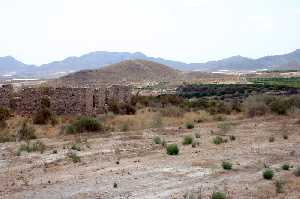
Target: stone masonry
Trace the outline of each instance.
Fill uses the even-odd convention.
[[[11,85],[3,85],[0,89],[0,106],[9,108],[19,114],[31,114],[35,112],[40,108],[41,100],[44,98],[48,98],[50,102],[50,107],[53,112],[59,115],[93,115],[105,113],[111,102],[124,103],[129,103],[131,100],[131,91],[130,86],[114,85],[104,88],[68,88],[64,87],[60,88],[49,87],[31,88],[27,87],[15,92]]]

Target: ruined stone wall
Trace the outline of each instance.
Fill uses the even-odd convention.
[[[126,102],[126,103],[130,102],[131,96],[131,90],[128,86],[124,86],[115,85],[107,88],[56,88],[24,88],[17,92],[18,93],[13,93],[12,87],[4,87],[0,88],[0,106],[7,107],[11,106],[13,110],[20,114],[31,114],[37,111],[41,106],[41,100],[44,98],[48,98],[50,102],[51,106],[50,107],[53,112],[59,115],[91,115],[100,114],[106,112],[109,102],[114,100],[116,102]]]
[[[13,93],[13,89],[12,85],[2,85],[0,88],[0,106],[10,108],[10,101],[12,97]]]

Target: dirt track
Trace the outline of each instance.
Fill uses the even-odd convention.
[[[300,177],[295,177],[291,171],[283,171],[279,168],[284,162],[294,166],[300,166],[300,125],[295,123],[296,120],[285,117],[269,117],[234,121],[233,129],[227,135],[236,135],[236,140],[219,145],[212,144],[212,138],[216,135],[210,131],[219,132],[215,123],[204,123],[191,130],[172,128],[158,129],[130,132],[116,132],[109,135],[95,136],[83,135],[89,139],[81,144],[82,151],[75,152],[81,157],[81,163],[74,163],[66,156],[75,137],[45,138],[41,140],[47,145],[47,149],[43,154],[37,153],[24,153],[16,157],[16,143],[10,143],[0,144],[0,197],[9,199],[18,198],[42,199],[55,198],[141,198],[153,199],[160,198],[183,198],[184,194],[191,190],[201,192],[202,198],[209,198],[212,192],[216,190],[226,191],[231,198],[281,198],[296,199],[300,198]],[[180,155],[176,156],[168,156],[161,145],[155,145],[152,139],[156,134],[166,139],[167,143],[180,143]],[[202,138],[196,139],[200,144],[196,148],[181,145],[182,140],[184,135],[190,135],[196,132],[200,132]],[[266,165],[275,170],[275,178],[271,181],[263,180],[261,173]],[[284,187],[285,193],[276,195],[274,181],[279,178],[284,179],[286,183]],[[233,163],[233,170],[225,171],[221,168],[221,164],[225,159]],[[282,138],[283,133],[287,133],[290,137],[286,140]],[[271,135],[275,137],[275,141],[271,143],[268,139]],[[57,155],[51,152],[57,148]],[[115,182],[118,187],[113,187]]]

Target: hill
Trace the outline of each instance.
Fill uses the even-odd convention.
[[[74,85],[82,84],[87,85],[102,84],[125,83],[136,83],[156,81],[174,81],[178,80],[182,78],[182,72],[176,70],[169,67],[155,62],[143,60],[127,60],[119,63],[110,65],[99,69],[93,70],[85,70],[73,73],[58,79],[59,84],[63,85],[70,84]]]
[[[297,51],[282,55],[268,56],[257,59],[253,59],[240,56],[235,56],[220,60],[203,63],[187,63],[146,56],[145,54],[138,52],[134,53],[122,52],[113,52],[99,51],[86,54],[79,57],[69,57],[63,60],[53,62],[39,66],[28,65],[16,60],[12,57],[0,57],[0,75],[12,74],[21,77],[50,78],[62,76],[71,73],[88,69],[96,69],[127,60],[136,60],[136,59],[156,62],[170,67],[174,69],[185,71],[194,71],[215,72],[223,70],[226,70],[234,72],[245,72],[263,70],[279,70],[300,69],[300,50],[295,50]]]

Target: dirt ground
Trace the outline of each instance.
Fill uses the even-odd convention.
[[[16,155],[17,146],[21,144],[13,142],[0,144],[0,198],[7,199],[23,198],[38,199],[58,199],[62,198],[75,199],[86,199],[135,198],[152,199],[163,198],[167,199],[178,198],[184,198],[189,193],[197,193],[200,198],[210,198],[213,191],[223,191],[232,199],[255,198],[300,199],[300,178],[293,175],[293,170],[300,165],[300,125],[297,118],[268,116],[251,119],[236,119],[232,121],[232,128],[224,135],[229,141],[216,146],[211,140],[218,134],[217,122],[209,122],[197,124],[194,129],[189,129],[174,127],[123,132],[106,133],[101,135],[89,134],[79,136],[55,136],[39,139],[47,146],[44,153],[23,153],[19,156]],[[167,144],[178,143],[180,150],[179,155],[175,156],[167,155],[164,146],[154,144],[153,136],[159,136],[167,141]],[[80,139],[81,151],[75,151],[81,158],[81,162],[75,164],[67,155],[76,139]],[[181,144],[185,135],[193,135],[198,132],[202,137],[195,139],[199,144],[195,147]],[[266,166],[273,169],[275,174],[273,180],[265,180],[261,175]],[[276,193],[275,181],[280,179],[284,182],[283,193]],[[223,170],[221,162],[226,160],[233,163],[233,169],[228,171]],[[284,171],[280,168],[285,162],[293,166],[289,171]],[[231,142],[228,135],[234,135],[237,139]],[[270,136],[275,138],[274,142],[269,141]],[[288,135],[288,139],[283,138],[284,134]]]

